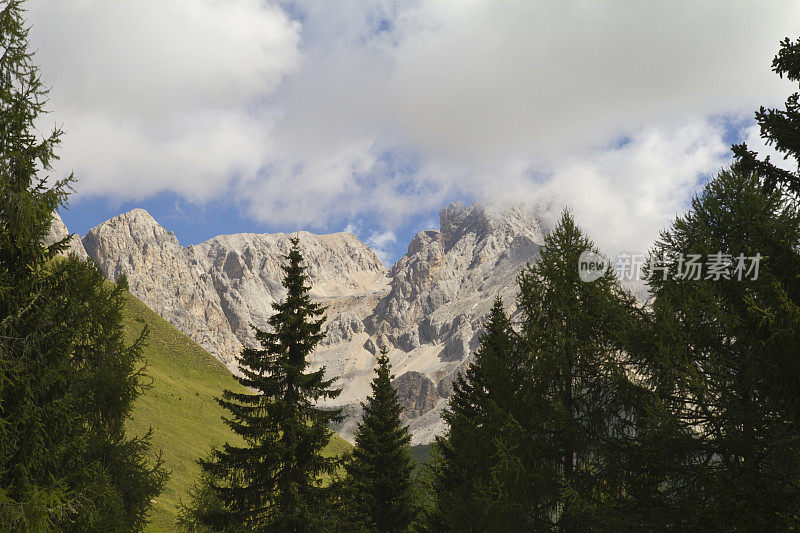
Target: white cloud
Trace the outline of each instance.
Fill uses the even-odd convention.
[[[69,132],[62,151],[65,165],[78,171],[80,191],[135,199],[169,189],[198,202],[223,194],[239,198],[252,218],[277,225],[323,229],[352,220],[381,220],[377,225],[389,231],[456,198],[549,203],[556,210],[567,203],[602,247],[613,249],[642,249],[685,205],[702,176],[719,169],[728,156],[718,116],[749,117],[759,105],[778,106],[792,88],[769,70],[780,39],[798,34],[800,5],[795,1],[603,2],[443,2],[431,0],[330,3],[305,1],[270,4],[256,0],[150,0],[117,2],[37,0],[31,3],[32,37],[48,83],[52,83],[55,117]],[[408,158],[407,165],[387,162],[387,154]]]
[[[32,0],[27,7],[32,29],[31,38],[47,84],[52,86],[50,107],[55,111],[53,118],[67,130],[61,152],[63,169],[74,169],[80,180],[79,192],[110,195],[121,199],[142,198],[163,190],[175,191],[193,200],[205,200],[225,190],[234,179],[253,177],[268,160],[270,105],[265,104],[276,92],[282,80],[299,67],[299,27],[280,9],[257,0],[200,0],[189,2],[178,0],[145,0],[110,2],[102,0]]]
[[[369,231],[367,238],[362,239],[377,255],[384,265],[391,265],[395,259],[393,247],[397,242],[397,236],[393,231],[387,230],[375,230]],[[358,236],[363,234],[363,220],[349,221],[343,231]]]
[[[395,233],[387,230],[388,231],[378,231],[372,232],[366,240],[366,244],[372,248],[384,264],[387,265],[391,264],[390,256],[391,252],[391,246],[396,243],[397,239]]]
[[[404,41],[392,51],[393,68],[387,94],[404,138],[458,158],[507,160],[509,154],[553,161],[639,130],[643,125],[672,126],[710,114],[750,111],[757,105],[781,101],[786,87],[769,69],[779,39],[795,33],[800,17],[800,6],[796,2],[714,1],[688,2],[578,2],[471,2],[467,3],[427,2],[401,19]]]
[[[702,120],[672,130],[648,128],[633,137],[630,142],[621,147],[602,151],[579,158],[559,166],[546,181],[529,184],[530,196],[551,198],[553,202],[549,215],[551,220],[556,217],[561,206],[569,206],[582,226],[605,252],[612,254],[623,252],[646,253],[660,229],[672,222],[677,214],[686,210],[689,200],[701,181],[722,168],[729,158],[729,147],[721,141],[722,128]]]

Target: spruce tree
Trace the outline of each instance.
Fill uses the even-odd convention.
[[[414,465],[410,449],[410,435],[407,427],[403,425],[400,417],[403,407],[399,404],[397,391],[392,385],[391,367],[386,349],[382,348],[377,361],[376,375],[371,382],[372,394],[363,406],[363,418],[357,427],[352,458],[346,465],[347,476],[344,482],[346,492],[345,505],[349,506],[348,513],[353,519],[350,527],[361,526],[364,530],[386,533],[397,533],[407,531],[414,517],[414,499],[412,479]]]
[[[498,296],[492,307],[473,361],[455,381],[448,408],[442,415],[449,428],[445,435],[437,439],[438,459],[434,466],[433,494],[435,501],[437,520],[453,531],[480,531],[503,527],[512,531],[524,516],[501,512],[501,503],[490,492],[494,463],[497,459],[497,438],[502,432],[505,425],[517,415],[518,390],[523,362],[511,323],[504,311],[502,301]]]
[[[126,434],[125,425],[129,419],[136,399],[146,385],[146,377],[142,351],[147,339],[146,325],[132,343],[126,343],[123,325],[127,284],[124,278],[113,284],[109,283],[95,265],[82,262],[74,256],[52,265],[53,274],[61,281],[58,291],[50,299],[51,351],[71,361],[62,378],[69,381],[66,388],[74,419],[81,426],[81,439],[85,447],[76,465],[68,463],[62,467],[70,470],[66,478],[68,485],[77,497],[74,512],[63,514],[57,529],[65,531],[137,531],[144,528],[153,501],[162,491],[168,477],[160,453],[151,459],[150,432],[136,436]],[[51,363],[58,359],[48,358]]]
[[[125,283],[110,287],[96,268],[73,258],[57,259],[56,254],[66,248],[67,238],[50,246],[43,245],[56,209],[64,203],[73,177],[49,184],[47,175],[62,133],[58,129],[41,139],[34,127],[45,109],[46,93],[28,46],[21,2],[11,0],[0,11],[0,179],[0,530],[109,530],[128,531],[142,529],[153,498],[160,492],[166,477],[159,461],[149,462],[149,437],[129,439],[124,433],[124,423],[140,390],[142,338],[128,346],[122,338],[122,296]]]
[[[650,383],[670,417],[664,417],[650,439],[641,439],[654,467],[665,474],[655,507],[648,514],[661,517],[661,523],[684,529],[787,530],[797,526],[800,501],[800,447],[797,348],[800,338],[800,288],[797,275],[800,270],[800,213],[796,199],[782,188],[763,189],[763,176],[737,164],[715,176],[692,202],[692,210],[663,232],[653,251],[653,259],[671,264],[670,276],[652,278],[655,352],[649,369]],[[729,269],[725,276],[688,276],[680,268],[680,259],[698,253],[702,264],[710,264],[721,252]],[[742,256],[746,270],[752,268],[752,258],[761,255],[758,271],[740,277],[735,270]]]
[[[297,238],[290,238],[291,246],[284,265],[283,285],[287,291],[285,301],[272,304],[275,312],[267,321],[272,331],[255,330],[262,349],[244,349],[239,359],[240,383],[255,392],[251,394],[226,390],[217,402],[231,414],[224,422],[245,441],[242,447],[228,443],[214,451],[209,459],[200,462],[208,486],[184,513],[184,523],[189,526],[204,525],[216,530],[233,530],[237,528],[254,531],[304,532],[323,530],[327,496],[322,476],[331,475],[337,467],[338,459],[325,457],[321,454],[331,438],[330,423],[341,419],[340,410],[325,410],[315,405],[318,400],[336,398],[341,390],[331,388],[333,380],[325,380],[325,367],[309,372],[309,358],[324,335],[322,331],[324,307],[310,300],[308,280]]]

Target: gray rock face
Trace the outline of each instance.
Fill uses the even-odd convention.
[[[421,416],[434,408],[441,397],[437,392],[437,385],[429,378],[420,372],[408,371],[392,381],[393,386],[398,390],[398,395],[403,409],[402,418],[405,420],[411,420]]]
[[[440,230],[420,231],[409,245],[407,254],[387,271],[373,251],[350,234],[313,235],[304,231],[297,234],[310,276],[312,298],[327,306],[326,338],[312,357],[313,367],[325,366],[328,376],[337,378],[337,385],[344,390],[334,405],[345,405],[352,420],[342,425],[344,437],[351,437],[359,411],[358,405],[369,395],[376,354],[382,346],[389,350],[398,389],[415,443],[430,441],[443,428],[438,415],[446,403],[455,375],[465,368],[481,334],[483,321],[496,295],[500,295],[509,308],[514,306],[516,291],[515,279],[520,266],[537,258],[543,234],[536,214],[519,208],[500,210],[451,204],[440,212]],[[194,246],[184,247],[145,211],[137,209],[100,224],[83,238],[83,247],[111,281],[126,274],[131,291],[145,303],[225,363],[232,371],[237,372],[236,356],[244,346],[254,346],[253,325],[265,330],[274,303],[283,297],[281,265],[289,247],[289,234],[240,234],[219,236]]]
[[[242,234],[218,236],[197,246],[182,247],[173,233],[165,230],[144,210],[136,209],[106,221],[88,232],[83,241],[88,253],[111,281],[126,274],[131,291],[146,304],[218,358],[235,372],[238,368],[236,358],[244,345],[255,346],[253,325],[264,329],[273,304],[283,296],[281,263],[289,248],[289,236],[283,234],[271,235]],[[300,232],[301,248],[307,260],[314,297],[325,298],[357,292],[364,284],[383,276],[384,268],[372,251],[348,234],[318,236]]]
[[[272,304],[281,300],[286,295],[281,283],[284,274],[281,268],[290,246],[288,234],[236,234],[219,236],[196,246],[190,246],[186,250],[199,269],[207,274],[232,332],[241,343],[251,346],[256,344],[253,325],[263,329],[267,327],[267,320],[272,313]],[[299,231],[300,246],[308,269],[312,298],[339,305],[336,312],[328,314],[329,343],[350,342],[357,333],[364,330],[357,310],[343,309],[340,300],[354,299],[357,295],[372,291],[372,285],[384,279],[385,269],[375,253],[353,235],[345,233],[318,236]],[[232,358],[241,350],[237,346],[234,351],[225,354]]]
[[[483,322],[495,296],[500,296],[509,308],[514,306],[516,294],[516,275],[524,263],[537,259],[543,236],[538,218],[534,213],[518,208],[501,211],[494,211],[477,205],[470,208],[453,203],[440,212],[440,231],[425,231],[417,234],[409,246],[408,253],[395,264],[389,272],[390,292],[383,298],[367,321],[367,332],[385,336],[391,344],[406,352],[414,353],[427,360],[426,373],[440,381],[458,367],[477,346]]]
[[[162,227],[144,210],[136,209],[111,219],[90,230],[83,239],[83,244],[91,258],[96,262],[109,280],[116,281],[122,275],[127,275],[130,291],[147,305],[230,367],[235,368],[234,354],[241,350],[242,344],[232,331],[218,294],[214,288],[211,275],[203,270],[191,252],[180,245],[176,237]]]
[[[58,214],[54,213],[49,233],[45,239],[44,245],[49,246],[57,242],[61,241],[69,236],[69,232],[66,226]],[[85,261],[89,258],[80,238],[76,235],[71,236],[67,248],[62,253],[65,255],[74,254],[79,258]]]

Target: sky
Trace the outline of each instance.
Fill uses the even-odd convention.
[[[769,70],[780,40],[800,35],[800,1],[699,0],[694,2],[425,0],[344,2],[236,0],[28,0],[30,42],[51,93],[42,131],[59,124],[66,131],[53,177],[74,172],[79,181],[62,217],[72,231],[82,234],[104,220],[135,207],[145,208],[184,244],[194,244],[221,233],[309,230],[318,234],[349,230],[375,249],[387,266],[399,258],[416,231],[438,228],[438,210],[453,201],[508,206],[522,203],[539,208],[547,224],[566,206],[603,251],[643,253],[710,176],[730,162],[730,143],[744,141],[766,154],[752,115],[760,106],[779,107],[795,87]]]

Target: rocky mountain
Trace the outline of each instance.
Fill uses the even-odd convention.
[[[70,236],[68,229],[58,214],[54,214],[48,236],[45,239],[45,244],[49,246]],[[62,252],[66,255],[73,253],[85,261],[89,257],[84,247],[81,240],[78,236],[73,234],[70,238],[67,249]]]
[[[415,444],[429,442],[444,429],[439,416],[451,391],[454,377],[467,365],[480,337],[483,320],[497,294],[511,309],[516,295],[515,278],[522,265],[537,258],[544,236],[536,213],[520,208],[501,210],[453,203],[440,212],[440,229],[420,232],[412,240],[404,257],[387,270],[372,250],[351,234],[314,235],[303,231],[297,234],[309,271],[313,298],[327,305],[327,337],[314,356],[313,365],[323,365],[344,391],[336,401],[350,415],[337,431],[350,439],[360,412],[359,404],[369,393],[376,352],[383,345],[389,349],[398,388]],[[291,234],[224,234],[194,246],[181,246],[174,234],[164,229],[145,210],[137,209],[110,219],[89,231],[81,241],[86,253],[112,281],[126,274],[131,292],[236,372],[236,356],[244,345],[254,344],[253,325],[265,329],[272,303],[282,299],[281,266]]]

